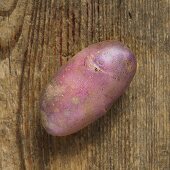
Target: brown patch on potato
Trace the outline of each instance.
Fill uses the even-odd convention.
[[[87,101],[89,100],[85,101],[85,103],[83,105],[84,116],[88,119],[90,119],[94,117],[94,103],[91,101]]]
[[[49,84],[46,90],[46,94],[47,100],[49,100],[56,96],[62,96],[65,91],[65,87],[59,85],[55,85]]]
[[[76,105],[80,103],[78,102],[80,102],[78,97],[73,97],[72,99],[72,103]]]
[[[53,112],[58,113],[59,111],[60,110],[56,107],[55,106]]]
[[[48,120],[47,116],[44,111],[41,111],[41,120],[42,124],[45,129],[56,129],[57,126],[63,128],[67,127],[66,126],[66,125],[65,121],[61,119],[57,120],[58,121],[54,124],[53,122],[49,121]]]

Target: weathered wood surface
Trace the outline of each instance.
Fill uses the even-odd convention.
[[[0,169],[5,170],[31,169],[40,170],[47,169],[62,170],[170,170],[170,164],[170,70],[170,0],[123,0],[0,0],[0,118],[1,122],[0,127],[1,152],[0,157],[1,160]],[[135,52],[138,62],[138,68],[136,76],[128,91],[121,97],[108,114],[78,133],[70,136],[61,138],[49,136],[41,127],[39,114],[39,98],[41,91],[48,82],[56,70],[77,52],[91,43],[101,41],[108,39],[120,40],[129,46]]]

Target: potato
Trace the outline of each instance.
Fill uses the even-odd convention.
[[[125,90],[129,85],[136,71],[136,60],[133,54],[129,49],[119,42],[109,41],[106,41],[98,43],[89,46],[78,53],[64,66],[54,75],[54,77],[45,90],[42,96],[40,107],[41,111],[42,124],[48,133],[55,136],[63,136],[71,134],[76,132],[83,128],[105,114],[111,107],[114,101],[116,101],[119,96],[122,95]]]

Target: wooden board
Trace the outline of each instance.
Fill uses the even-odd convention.
[[[0,118],[1,122],[0,127],[1,152],[0,157],[1,162],[0,169],[5,170],[33,170],[106,170],[170,170],[170,164],[170,65],[170,0],[117,0],[0,0]],[[127,92],[117,101],[107,115],[103,117],[78,133],[67,137],[52,137],[45,132],[40,123],[39,98],[42,90],[51,78],[54,72],[70,58],[80,50],[92,43],[100,41],[110,39],[118,40],[128,45],[136,55],[138,63],[138,69],[135,78]]]

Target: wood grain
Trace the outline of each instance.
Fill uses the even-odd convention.
[[[170,0],[157,0],[153,1],[145,0],[35,0],[0,0],[0,117],[1,123],[0,134],[1,148],[0,161],[1,159],[0,169],[7,170],[30,169],[41,170],[45,169],[60,170],[170,170],[170,108],[169,104],[170,98],[170,36]],[[103,117],[78,133],[67,137],[53,137],[47,134],[41,126],[39,114],[39,99],[41,92],[53,75],[56,70],[81,49],[92,43],[107,39],[112,39],[121,41],[129,46],[136,55],[138,63],[138,69],[135,78],[127,92],[117,101],[107,115]]]

